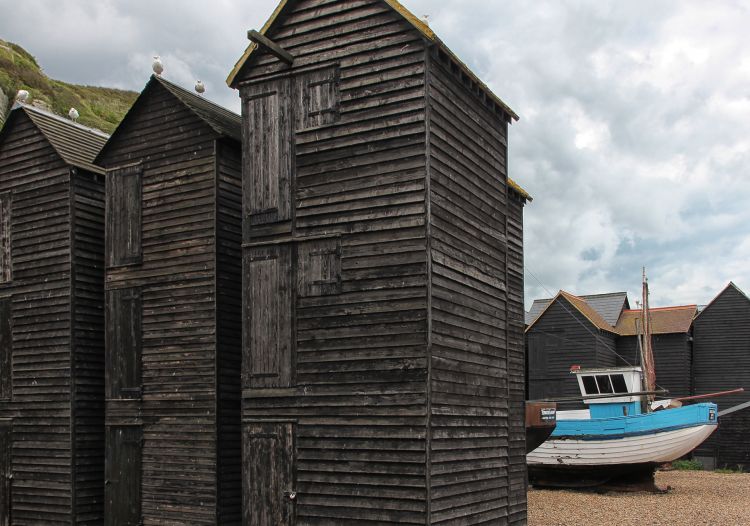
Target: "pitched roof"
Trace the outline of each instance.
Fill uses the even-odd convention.
[[[110,136],[101,131],[78,124],[72,121],[30,105],[16,103],[7,120],[3,133],[7,130],[11,122],[11,116],[16,112],[24,112],[44,136],[53,148],[67,164],[96,173],[104,173],[103,169],[95,164],[95,159]]]
[[[538,314],[535,319],[528,323],[526,330],[528,332],[544,314],[558,299],[563,298],[577,310],[590,322],[599,329],[607,331],[612,333],[616,333],[615,328],[609,323],[582,297],[577,296],[561,290],[555,298],[548,300],[536,300],[537,309],[542,306],[541,310]],[[543,302],[547,302],[545,305]]]
[[[614,326],[617,322],[623,309],[629,308],[629,304],[626,291],[610,293],[576,296],[584,301],[600,315],[606,322],[609,326]],[[549,299],[538,299],[534,301],[529,312],[526,313],[526,324],[531,325],[553,300]]]
[[[160,76],[153,75],[148,83],[157,82],[163,86],[182,102],[201,119],[204,121],[219,134],[240,141],[241,139],[241,117],[237,114],[213,102],[202,96],[200,96],[173,83]]]
[[[697,305],[688,305],[684,306],[680,306],[660,308],[653,308],[649,310],[651,324],[652,334],[667,334],[686,333],[689,331],[697,311]],[[641,321],[642,311],[638,309],[623,311],[622,315],[615,328],[620,336],[635,336],[642,332]]]
[[[428,41],[439,45],[441,49],[451,57],[464,72],[468,76],[496,103],[506,112],[509,117],[515,120],[519,119],[518,115],[496,95],[442,42],[427,24],[419,19],[397,0],[382,0],[410,24]],[[256,43],[251,43],[228,76],[227,84],[233,87],[238,75],[245,64],[258,47]],[[281,0],[276,9],[260,31],[264,36],[279,18],[287,6],[291,5],[295,0]]]
[[[135,109],[144,99],[149,91],[155,86],[163,87],[197,117],[218,134],[241,142],[241,117],[233,112],[205,98],[183,88],[159,76],[151,75],[149,80],[132,106],[97,157],[97,161],[101,162],[110,144],[116,142],[123,127],[133,113]]]
[[[741,290],[734,282],[731,282],[706,305],[701,307],[698,313],[695,317],[697,318],[701,316],[715,301],[730,289],[733,289],[741,295],[750,301],[750,297]]]

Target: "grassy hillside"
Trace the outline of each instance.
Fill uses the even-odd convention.
[[[79,123],[111,133],[126,113],[137,97],[137,93],[123,90],[70,84],[48,78],[43,72],[33,56],[19,46],[0,39],[0,88],[8,97],[7,107],[0,107],[0,122],[10,108],[18,90],[25,89],[31,93],[28,102],[43,101],[50,110],[65,117],[71,107],[75,107],[80,113]]]

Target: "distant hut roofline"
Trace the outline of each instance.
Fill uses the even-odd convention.
[[[0,144],[14,123],[14,117],[20,113],[25,113],[38,129],[66,164],[92,172],[101,174],[105,172],[96,163],[96,158],[106,143],[110,136],[100,130],[82,125],[71,120],[45,110],[24,103],[16,103],[8,116],[0,133]]]
[[[722,296],[729,288],[733,288],[750,302],[750,297],[732,281],[730,281],[727,286],[724,287],[709,303],[702,307],[696,315],[694,319],[698,318],[712,306],[718,298]]]
[[[151,87],[158,84],[166,89],[198,118],[204,122],[218,134],[238,142],[241,142],[241,116],[210,100],[204,96],[199,95],[161,77],[153,74],[135,101],[96,158],[97,163],[102,162],[110,145],[117,142],[121,130],[146,95]]]
[[[428,25],[413,14],[397,0],[382,0],[414,27],[427,41],[437,45],[485,94],[504,112],[508,121],[517,121],[521,118],[505,103],[483,82],[445,45]],[[258,47],[257,43],[252,42],[227,77],[227,84],[232,88],[236,87],[238,76],[246,63]],[[295,0],[282,0],[259,33],[265,36],[287,6]],[[523,193],[519,192],[524,198]]]
[[[582,298],[562,290],[560,290],[556,296],[550,301],[531,324],[526,328],[525,332],[529,332],[544,315],[555,302],[561,297],[565,299],[582,315],[597,328],[614,334],[618,334],[616,329],[602,318],[602,316]]]
[[[697,305],[692,305],[672,306],[668,307],[650,308],[649,311],[651,315],[652,331],[653,334],[672,334],[689,333],[693,320],[697,311]],[[639,326],[637,320],[640,320],[642,311],[639,309],[628,309],[623,311],[621,317],[616,326],[619,336],[637,336],[639,333]]]

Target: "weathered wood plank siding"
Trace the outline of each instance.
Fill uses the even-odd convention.
[[[3,306],[2,342],[9,355],[10,375],[0,407],[0,418],[12,419],[11,472],[13,476],[10,501],[14,524],[100,524],[102,519],[103,470],[102,321],[101,271],[103,263],[101,249],[103,234],[101,219],[103,182],[101,177],[69,166],[25,112],[34,110],[16,109],[7,122],[0,145],[0,195],[9,196],[9,228],[2,237],[11,236],[10,275],[0,287],[0,300]]]
[[[509,311],[520,320],[522,294],[515,283],[513,307],[509,307],[509,257],[508,249],[507,122],[503,115],[494,112],[450,71],[451,63],[447,58],[432,54],[428,90],[430,103],[429,130],[431,285],[431,456],[431,523],[440,524],[510,520],[511,473],[509,468],[510,448],[510,407],[509,362],[513,359],[517,379],[513,387],[516,398],[523,392],[523,349],[517,333],[513,335],[515,348],[511,351]],[[523,440],[524,430],[516,427],[514,440]],[[520,271],[516,260],[514,272]]]
[[[426,524],[427,268],[425,218],[425,144],[424,47],[417,33],[384,3],[377,1],[335,2],[317,0],[296,2],[282,25],[270,36],[296,56],[293,73],[307,66],[325,65],[337,85],[340,99],[335,106],[336,115],[322,121],[304,116],[303,96],[288,101],[295,149],[291,186],[292,212],[290,220],[260,226],[246,210],[244,239],[253,245],[245,248],[245,322],[261,329],[262,323],[253,320],[265,310],[263,287],[255,287],[255,276],[278,276],[290,289],[291,308],[278,314],[292,321],[273,325],[292,331],[292,355],[284,368],[292,368],[283,389],[266,388],[251,375],[261,370],[246,360],[243,407],[244,420],[294,419],[295,439],[296,524]],[[254,113],[247,98],[264,90],[257,78],[280,70],[274,61],[261,56],[241,88],[246,128]],[[247,423],[245,433],[246,463],[257,464],[262,458],[252,456],[255,424]],[[302,73],[288,81],[295,90],[311,88],[311,77]],[[254,505],[253,480],[246,479],[246,513]],[[245,338],[246,358],[263,352],[246,348],[257,339],[251,332]],[[245,173],[245,193],[252,191],[249,168]],[[268,259],[274,252],[282,258],[278,266]],[[252,130],[246,129],[245,145],[250,144]]]
[[[617,364],[615,335],[597,328],[571,304],[563,297],[559,297],[526,333],[528,346],[529,399],[535,400],[553,397],[580,396],[577,380],[570,374],[570,367],[576,364],[584,368],[601,367],[612,367]],[[581,404],[562,404],[561,408],[576,407]]]
[[[387,3],[377,0],[338,1],[306,0],[289,3],[266,35],[296,57],[291,68],[267,53],[257,52],[240,72],[244,128],[244,297],[243,407],[245,460],[245,517],[249,524],[263,524],[282,514],[282,524],[444,524],[495,519],[525,521],[524,465],[516,458],[513,473],[508,468],[508,401],[513,391],[518,406],[523,401],[522,325],[508,326],[508,258],[512,258],[516,274],[512,299],[518,321],[522,312],[521,220],[515,215],[516,253],[506,252],[507,195],[505,165],[507,125],[504,114],[492,112],[447,70],[436,81],[428,71],[429,50],[419,33]],[[261,463],[272,463],[278,474],[274,483],[282,492],[288,468],[298,495],[283,508],[267,507],[268,516],[256,513],[268,496],[254,478],[269,475],[255,470]],[[509,357],[520,372],[512,387],[506,380]],[[523,450],[523,426],[515,424],[514,446]],[[510,357],[507,343],[513,337],[520,348]],[[509,507],[508,489],[512,484],[519,491]],[[269,140],[265,122],[276,122]]]
[[[523,224],[523,216],[526,199],[509,189],[507,224],[506,234],[507,238],[508,312],[508,346],[509,350],[508,367],[509,406],[510,490],[509,524],[526,524],[527,514],[527,490],[525,409],[526,391],[526,353],[524,332],[525,328]]]
[[[694,394],[703,394],[744,387],[747,392],[715,399],[720,411],[750,400],[748,389],[750,385],[750,300],[731,284],[694,320],[693,367]],[[747,437],[750,432],[750,410],[745,409],[719,419],[719,429],[694,452],[696,456],[713,458],[716,466],[741,466],[747,469],[750,464],[750,442]]]
[[[238,143],[223,140],[219,134],[156,79],[152,79],[105,149],[101,161],[110,171],[108,177],[118,177],[118,168],[139,163],[141,183],[140,202],[132,205],[141,209],[141,256],[136,263],[108,267],[105,284],[108,290],[137,290],[140,298],[141,389],[122,398],[135,398],[131,403],[108,400],[107,417],[109,425],[142,424],[141,512],[144,524],[239,524],[239,362],[238,296],[239,284],[238,260],[240,248]],[[115,330],[124,319],[107,320],[108,331]],[[108,209],[108,229],[117,218],[114,210]],[[128,243],[127,239],[110,238],[107,243]],[[130,250],[116,250],[107,252],[128,254]]]

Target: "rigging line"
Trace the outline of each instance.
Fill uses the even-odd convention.
[[[592,331],[565,306],[564,303],[559,303],[567,313],[588,332],[599,342],[603,345],[605,349],[611,352],[623,360],[626,365],[633,366],[625,357],[617,353],[615,349],[611,348],[607,342],[603,340],[600,336]],[[524,266],[525,271],[529,273],[547,293],[553,300],[555,296],[525,264]]]

